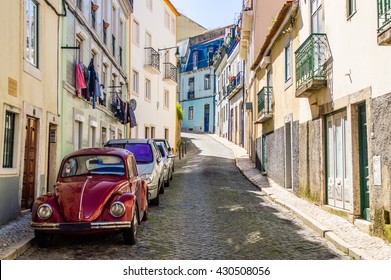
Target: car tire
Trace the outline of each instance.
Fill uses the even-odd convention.
[[[131,227],[124,230],[123,229],[123,233],[124,243],[128,245],[132,245],[136,244],[137,236],[137,228],[138,224],[136,211],[135,209],[131,224]]]
[[[34,232],[35,236],[35,241],[39,247],[44,248],[45,248],[49,247],[52,243],[53,236],[49,234],[39,231],[35,230]]]
[[[174,170],[172,168],[171,174],[170,172],[169,180],[172,180],[173,178],[173,174]]]
[[[145,201],[145,204],[146,202],[145,209],[143,215],[142,221],[144,221],[148,220],[148,206],[149,208],[148,202],[147,195]]]
[[[168,177],[167,181],[164,182],[164,186],[167,187],[171,186],[170,185],[170,180]]]
[[[164,179],[162,179],[163,183],[161,184],[159,192],[160,194],[164,194],[165,190],[164,183]]]
[[[154,206],[158,206],[160,202],[159,193],[159,191],[156,198],[151,200],[150,203],[150,204]]]

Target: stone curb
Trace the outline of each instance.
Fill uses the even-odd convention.
[[[32,237],[21,241],[10,247],[5,253],[1,253],[0,258],[0,260],[14,260],[28,250],[31,246],[33,242],[34,238]]]

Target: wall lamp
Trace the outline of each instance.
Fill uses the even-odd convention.
[[[160,52],[161,51],[169,50],[175,48],[176,48],[175,57],[178,59],[180,56],[179,50],[178,46],[174,46],[172,47],[162,48],[160,49],[159,47],[158,51]]]

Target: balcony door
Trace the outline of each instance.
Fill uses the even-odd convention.
[[[327,204],[331,206],[350,211],[352,208],[352,194],[353,196],[351,181],[351,166],[350,161],[351,157],[350,138],[350,126],[347,120],[346,112],[342,112],[328,117],[326,121],[327,125],[326,137],[327,137],[326,143],[327,155]]]

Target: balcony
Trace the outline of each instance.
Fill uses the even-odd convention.
[[[263,87],[257,95],[258,106],[258,110],[257,119],[256,123],[261,123],[265,122],[273,117],[272,104],[272,87]]]
[[[230,82],[228,86],[227,87],[227,93],[228,99],[231,99],[243,86],[243,72],[241,71],[239,72],[238,72],[236,76],[233,76],[229,77]]]
[[[146,49],[145,47],[145,63],[144,68],[149,71],[153,74],[160,74],[160,57],[158,51],[157,51],[151,47],[147,47]]]
[[[296,67],[296,97],[309,97],[315,92],[327,86],[327,75],[326,66],[328,61],[331,57],[331,54],[326,34],[311,34],[298,49],[295,53]]]
[[[174,83],[172,84],[177,84],[177,67],[171,63],[164,63],[164,68],[165,68],[164,72],[164,76],[163,80],[169,82]]]
[[[242,10],[241,17],[241,27],[240,42],[241,40],[240,47],[240,58],[245,59],[247,55],[247,50],[248,48],[251,35],[251,31],[253,23],[253,0],[243,0]]]
[[[378,0],[378,40],[377,40],[379,45],[391,45],[391,0]]]

